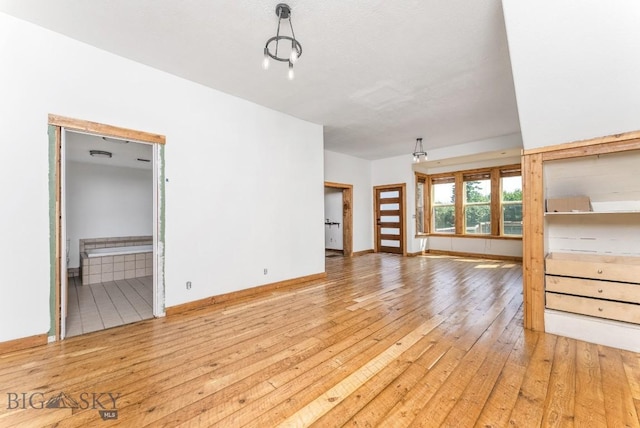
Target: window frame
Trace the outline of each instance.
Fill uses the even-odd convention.
[[[426,220],[426,212],[430,199],[426,194],[428,187],[426,183],[426,179],[424,175],[416,173],[415,192],[415,206],[416,210],[415,219],[415,227],[416,235],[424,235],[429,231]],[[420,196],[418,193],[418,187],[422,184],[422,199],[420,202]],[[420,209],[422,209],[422,215],[420,215]],[[420,220],[422,217],[422,224],[420,224]]]
[[[500,198],[500,229],[499,231],[501,236],[513,238],[522,238],[522,232],[520,235],[508,234],[504,234],[504,221],[503,210],[505,206],[514,205],[519,205],[523,206],[523,200],[517,201],[504,201],[503,196],[502,179],[510,177],[520,177],[521,181],[521,193],[523,184],[522,180],[522,176],[520,168],[514,168],[512,169],[504,168],[500,170],[499,184],[500,186],[499,192]],[[522,207],[521,210],[522,213]]]
[[[494,219],[493,213],[495,204],[492,203],[495,198],[491,181],[492,175],[490,170],[485,171],[473,172],[463,172],[462,176],[463,196],[462,207],[463,224],[461,234],[475,236],[492,236]],[[467,208],[475,206],[489,206],[489,213],[490,230],[486,233],[469,233],[467,230]],[[490,186],[489,195],[489,201],[479,202],[467,202],[467,194],[466,183],[475,181],[488,181]]]
[[[436,177],[431,177],[425,193],[429,193],[431,204],[427,207],[429,212],[429,217],[428,222],[429,230],[435,230],[435,208],[440,207],[453,207],[454,211],[454,230],[452,233],[446,232],[435,232],[431,233],[446,236],[451,236],[457,234],[457,225],[459,214],[456,201],[459,201],[458,188],[455,176],[451,175],[444,175]],[[434,192],[435,185],[440,184],[449,184],[454,183],[454,201],[450,203],[438,204],[435,203]]]
[[[522,235],[505,235],[502,212],[503,205],[522,203],[522,201],[508,201],[504,204],[502,200],[502,177],[511,176],[522,176],[520,163],[493,167],[456,171],[434,174],[426,174],[415,172],[416,192],[417,199],[417,186],[420,181],[424,185],[423,198],[423,233],[418,232],[419,228],[418,222],[420,217],[418,203],[415,204],[416,237],[436,236],[478,238],[509,239],[522,240]],[[491,234],[477,234],[465,233],[465,206],[470,204],[465,204],[464,181],[474,181],[469,179],[481,175],[491,180],[491,199],[489,203],[491,216]],[[455,233],[441,233],[435,232],[433,221],[434,214],[433,193],[434,184],[444,183],[447,179],[455,184],[455,199],[453,204],[455,215]],[[487,203],[478,203],[482,205]]]

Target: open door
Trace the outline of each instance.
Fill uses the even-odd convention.
[[[392,185],[380,186],[374,186],[375,239],[376,247],[376,252],[387,252],[405,255],[405,229],[404,225],[405,211],[404,197],[405,191],[405,183]]]
[[[353,212],[352,214],[353,206],[353,186],[349,184],[345,184],[329,182],[325,182],[324,184],[326,188],[340,189],[342,192],[342,212],[343,234],[343,255],[350,258],[353,254]]]

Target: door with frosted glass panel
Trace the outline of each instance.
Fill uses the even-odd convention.
[[[393,185],[391,186],[378,186],[374,187],[375,202],[375,209],[376,251],[393,253],[404,254],[404,185]]]

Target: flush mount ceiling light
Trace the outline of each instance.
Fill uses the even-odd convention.
[[[291,19],[291,9],[287,4],[281,3],[276,6],[275,12],[278,17],[278,24],[276,36],[269,38],[264,46],[264,58],[262,64],[263,69],[267,70],[269,67],[269,58],[282,62],[288,62],[288,77],[291,81],[294,77],[293,64],[297,62],[302,53],[302,48],[300,43],[296,41]],[[292,36],[280,35],[280,24],[283,19],[288,19]]]
[[[107,151],[99,150],[90,150],[90,155],[94,157],[106,158],[110,158],[112,157],[112,153]]]
[[[422,161],[426,161],[427,159],[427,154],[423,147],[423,145],[422,138],[417,138],[416,141],[413,154],[413,161],[417,163]]]

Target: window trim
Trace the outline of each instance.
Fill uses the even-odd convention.
[[[491,170],[487,171],[484,171],[472,173],[462,173],[463,179],[462,183],[463,189],[462,211],[463,219],[463,226],[460,234],[467,236],[469,235],[478,236],[491,236],[493,233],[494,216],[493,215],[495,204],[493,203],[494,199],[494,193]],[[489,206],[490,215],[489,219],[491,227],[488,233],[467,233],[466,214],[466,208],[473,206]],[[489,184],[490,190],[489,201],[479,202],[466,202],[466,183],[476,181],[485,181],[489,179]]]
[[[416,175],[415,188],[415,227],[416,235],[421,235],[426,232],[424,215],[427,208],[425,204],[430,200],[425,195],[427,188],[425,181]],[[421,228],[419,223],[420,217],[419,213],[420,209],[420,202],[422,205],[422,223]],[[422,186],[422,201],[420,201],[418,189],[421,184]]]
[[[427,208],[429,211],[429,222],[428,224],[429,230],[435,228],[435,224],[431,221],[434,217],[434,212],[437,207],[453,207],[454,211],[454,230],[452,233],[444,232],[437,233],[438,235],[449,236],[455,235],[457,231],[457,220],[458,216],[455,199],[457,201],[457,184],[454,177],[444,177],[441,179],[431,180],[425,191],[429,193],[431,200],[431,205]],[[454,202],[440,204],[436,204],[433,197],[434,186],[440,184],[454,184]]]
[[[519,175],[512,172],[514,171],[501,171],[501,174],[498,180],[499,182],[499,193],[500,197],[499,204],[499,232],[500,236],[515,238],[522,238],[522,234],[518,235],[511,235],[513,234],[506,235],[504,232],[504,225],[503,210],[505,206],[514,205],[523,205],[523,200],[517,201],[503,201],[502,180],[504,178],[518,176],[522,178],[521,174]]]
[[[424,222],[423,233],[418,233],[418,205],[416,202],[416,216],[415,233],[416,238],[431,236],[454,237],[492,239],[522,240],[522,236],[514,235],[504,235],[502,214],[503,206],[502,195],[501,177],[522,176],[521,164],[509,164],[500,166],[442,173],[428,175],[419,172],[415,172],[416,189],[418,181],[424,183],[423,199],[424,213],[423,218]],[[468,178],[482,176],[491,180],[491,199],[489,203],[491,212],[491,234],[464,234],[464,210],[465,204],[463,200],[464,193],[464,180],[473,181]],[[433,189],[433,185],[448,182],[455,182],[455,233],[440,233],[432,232],[433,228],[432,220],[433,214],[433,207],[431,203]],[[519,203],[516,201],[508,201],[508,203]]]

